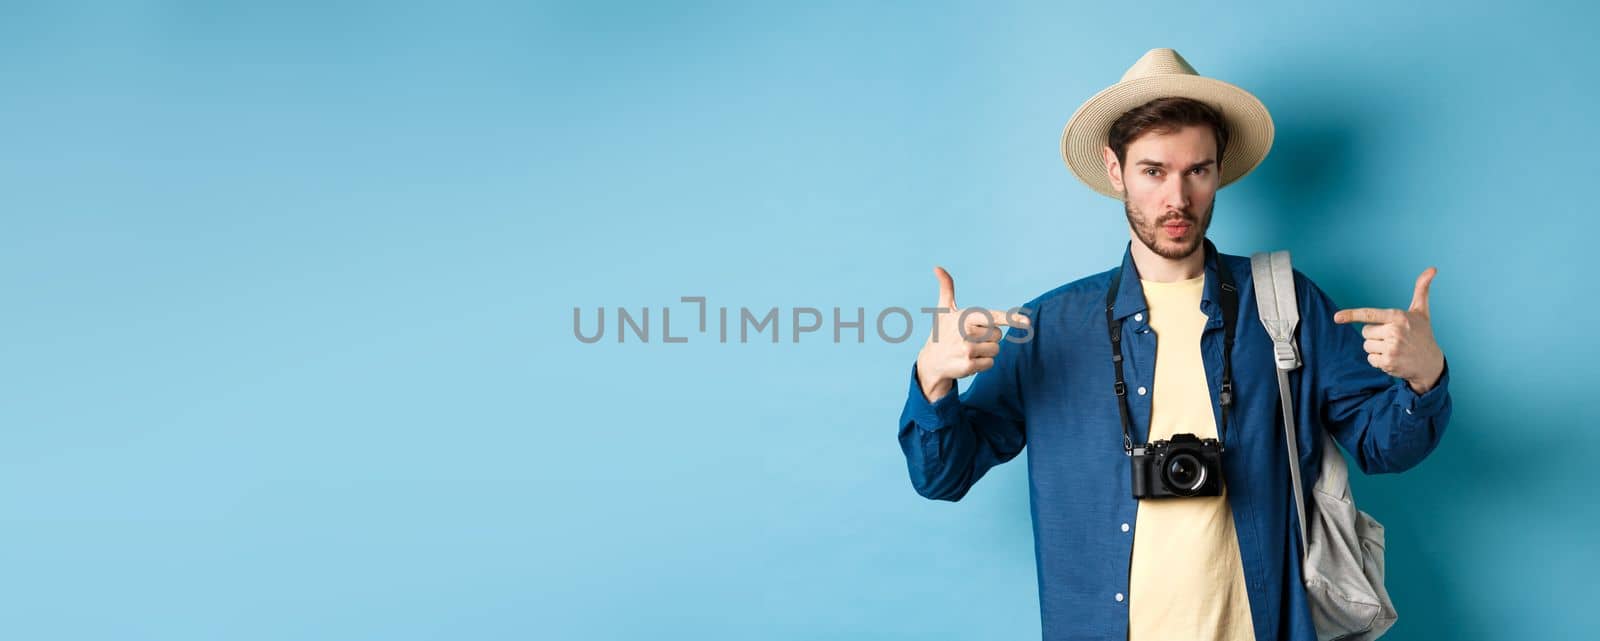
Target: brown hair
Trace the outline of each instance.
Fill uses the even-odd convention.
[[[1216,141],[1219,168],[1229,137],[1229,131],[1220,111],[1208,104],[1193,99],[1181,97],[1164,97],[1155,99],[1124,113],[1111,125],[1108,136],[1108,145],[1116,156],[1120,164],[1125,164],[1127,146],[1144,134],[1152,132],[1164,134],[1173,133],[1186,126],[1197,125],[1209,126],[1213,131]]]

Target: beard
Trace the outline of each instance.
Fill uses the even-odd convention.
[[[1169,260],[1178,260],[1188,257],[1201,247],[1212,218],[1215,204],[1214,198],[1203,216],[1195,216],[1190,210],[1169,212],[1153,220],[1142,211],[1132,206],[1128,200],[1124,199],[1125,211],[1130,228],[1141,242],[1154,253]],[[1169,238],[1163,228],[1166,223],[1180,221],[1191,225],[1188,231],[1183,237],[1176,239]]]

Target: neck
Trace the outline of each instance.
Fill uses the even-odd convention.
[[[1151,250],[1130,231],[1132,237],[1131,253],[1141,279],[1158,282],[1174,282],[1191,279],[1201,276],[1204,271],[1205,249],[1203,244],[1187,257],[1175,260],[1162,257]]]

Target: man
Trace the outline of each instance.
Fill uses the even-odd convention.
[[[1058,287],[1025,304],[1026,315],[995,310],[942,314],[914,366],[898,434],[915,490],[927,498],[957,501],[992,467],[1016,457],[1027,445],[1043,631],[1045,639],[1290,639],[1316,640],[1300,576],[1300,556],[1271,340],[1259,322],[1249,258],[1218,253],[1206,236],[1217,190],[1249,173],[1266,155],[1274,132],[1268,111],[1254,96],[1230,84],[1200,76],[1173,50],[1156,48],[1139,60],[1118,83],[1085,102],[1063,130],[1062,154],[1070,169],[1095,191],[1122,201],[1131,236],[1121,267]],[[1339,309],[1311,280],[1294,272],[1300,318],[1297,339],[1304,365],[1290,373],[1305,489],[1313,486],[1322,452],[1317,430],[1328,430],[1366,473],[1400,472],[1417,464],[1435,448],[1451,415],[1445,359],[1432,334],[1428,306],[1431,267],[1417,279],[1410,309]],[[1181,434],[1220,440],[1220,482],[1211,496],[1135,497],[1133,449]],[[958,310],[950,274],[937,267],[940,307]],[[1225,322],[1232,322],[1233,350],[1224,359]],[[956,394],[955,380],[976,374],[967,392]],[[1231,403],[1220,403],[1226,379]]]

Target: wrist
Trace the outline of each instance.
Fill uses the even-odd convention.
[[[953,387],[953,381],[945,378],[941,378],[930,385],[926,382],[922,383],[922,392],[929,403],[934,403],[950,392]]]
[[[1421,395],[1426,393],[1435,387],[1442,376],[1443,372],[1442,362],[1440,366],[1431,376],[1412,379],[1407,379],[1407,383],[1416,394]]]
[[[1423,382],[1408,379],[1407,382],[1414,393],[1418,395],[1422,395],[1430,391],[1437,382],[1437,377],[1431,381]]]
[[[926,400],[930,403],[937,401],[951,390],[953,386],[953,380],[945,377],[930,374],[930,370],[924,367],[920,358],[917,364],[917,375],[919,386]]]

